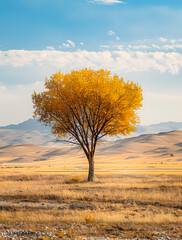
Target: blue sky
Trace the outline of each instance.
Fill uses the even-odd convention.
[[[53,45],[57,47],[63,42],[70,39],[78,44],[82,41],[87,43],[87,48],[91,50],[98,48],[98,44],[104,42],[113,41],[105,34],[111,29],[116,32],[122,41],[131,41],[140,40],[146,38],[158,38],[161,34],[165,37],[176,38],[180,38],[182,27],[181,21],[182,19],[181,13],[182,1],[168,0],[126,0],[125,3],[102,4],[102,0],[98,1],[86,0],[25,0],[5,0],[0,2],[0,19],[1,39],[0,44],[2,50],[15,49],[26,49],[31,50],[44,49],[48,45]]]
[[[176,0],[53,0],[1,0],[0,5],[0,108],[1,114],[0,125],[22,122],[32,116],[31,94],[34,89],[42,90],[44,79],[60,69],[64,72],[85,67],[100,68],[106,68],[128,80],[132,80],[142,85],[144,92],[144,106],[140,112],[142,124],[156,123],[163,121],[182,121],[182,101],[182,21],[182,0]]]

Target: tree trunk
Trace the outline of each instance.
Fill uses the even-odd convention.
[[[88,178],[88,182],[93,182],[94,180],[94,162],[93,158],[89,158],[91,159],[88,159],[89,165],[89,171]]]

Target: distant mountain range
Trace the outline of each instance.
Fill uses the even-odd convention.
[[[167,132],[177,130],[182,130],[182,122],[174,122],[171,121],[167,122],[162,122],[157,124],[147,125],[137,125],[136,128],[136,134],[138,135],[152,133]],[[5,126],[0,127],[0,129],[10,129],[26,131],[33,131],[46,132],[50,132],[50,127],[47,127],[40,123],[38,120],[34,119],[30,119],[18,124],[13,124]]]
[[[13,124],[5,126],[0,127],[0,129],[10,129],[26,131],[34,131],[45,132],[50,131],[50,128],[45,126],[39,122],[37,121],[39,120],[34,119],[30,119],[28,120],[27,120],[21,123],[17,124]]]
[[[47,145],[51,145],[55,144],[55,136],[51,134],[51,130],[50,127],[47,127],[40,123],[35,119],[30,119],[28,120],[18,124],[13,124],[6,126],[0,127],[0,145],[19,144],[32,144]],[[157,133],[164,132],[168,132],[178,130],[182,130],[182,122],[161,122],[163,123],[149,125],[147,126],[141,125],[137,125],[136,128],[136,132],[130,135],[132,136],[129,137],[134,137],[145,134]]]
[[[18,124],[13,124],[6,126],[0,127],[0,145],[2,146],[6,145],[19,144],[28,144],[49,145],[55,145],[55,136],[51,134],[51,130],[50,127],[47,127],[40,123],[35,119],[30,119],[28,120]]]
[[[178,130],[182,130],[182,122],[174,122],[171,121],[167,122],[162,122],[158,124],[146,125],[147,126],[143,125],[137,125],[135,134],[138,136],[139,135],[144,134],[157,133],[162,132],[166,132]]]

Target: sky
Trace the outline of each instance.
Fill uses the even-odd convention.
[[[96,69],[104,68],[110,70],[112,74],[116,73],[125,80],[130,80],[139,83],[143,89],[143,106],[139,112],[141,124],[145,125],[170,121],[182,122],[182,0],[176,0],[63,0],[0,0],[0,126],[19,123],[32,117],[33,111],[31,95],[35,91],[44,91],[44,79],[61,70],[64,74],[73,70],[78,70],[86,67]]]

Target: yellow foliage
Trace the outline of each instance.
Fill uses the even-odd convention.
[[[72,71],[68,74],[64,74],[60,72],[53,74],[50,78],[45,80],[45,86],[46,90],[41,93],[34,92],[32,96],[34,107],[34,117],[39,117],[39,121],[44,123],[52,127],[52,133],[56,135],[59,138],[64,137],[64,141],[65,141],[77,144],[81,146],[89,161],[89,162],[93,162],[93,158],[98,140],[107,135],[112,136],[119,134],[127,135],[135,130],[135,125],[140,122],[136,112],[142,105],[142,88],[133,82],[125,81],[117,75],[112,76],[110,71],[104,70],[102,69],[97,71],[86,68],[78,71]],[[89,182],[93,180],[93,163],[90,170]]]
[[[46,91],[38,94],[35,91],[32,97],[35,109],[34,116],[39,116],[41,121],[52,126],[53,133],[58,135],[60,137],[71,134],[69,130],[74,128],[73,123],[77,122],[78,125],[83,125],[86,131],[87,129],[89,137],[93,128],[100,130],[104,134],[108,134],[112,136],[116,134],[121,134],[126,135],[135,130],[134,125],[140,121],[135,111],[143,105],[141,104],[142,98],[142,88],[133,82],[125,81],[116,75],[111,76],[111,72],[103,69],[96,71],[89,69],[83,69],[78,71],[73,71],[68,74],[63,74],[59,72],[51,76],[50,79],[46,79],[45,84]]]

